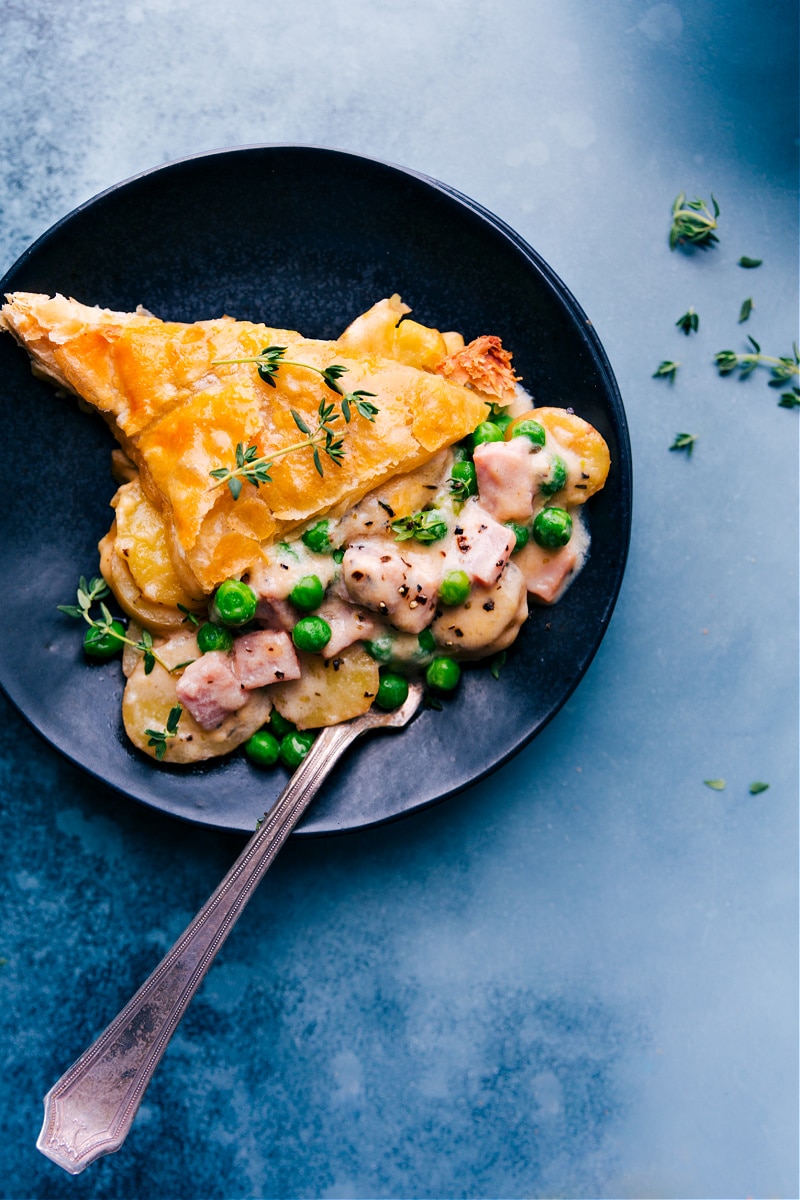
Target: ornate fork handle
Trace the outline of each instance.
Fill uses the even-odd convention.
[[[418,710],[422,689],[414,685],[404,706],[391,714],[369,712],[362,717],[323,731],[225,878],[140,989],[92,1045],[61,1078],[45,1096],[45,1120],[37,1142],[38,1149],[71,1174],[78,1174],[96,1158],[119,1149],[126,1137],[147,1086],[185,1010],[258,883],[341,754],[360,735],[374,728],[404,726]]]

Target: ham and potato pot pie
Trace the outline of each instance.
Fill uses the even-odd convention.
[[[0,311],[0,323],[30,354],[33,371],[103,414],[120,446],[112,453],[114,521],[99,545],[101,578],[81,582],[77,604],[64,610],[86,620],[85,652],[96,659],[123,651],[123,723],[133,744],[157,760],[185,764],[222,755],[243,744],[254,762],[298,765],[314,737],[309,731],[355,717],[375,703],[388,710],[404,702],[408,675],[424,675],[430,690],[443,694],[457,686],[461,662],[494,656],[512,644],[528,614],[528,603],[553,604],[577,575],[589,549],[581,505],[604,484],[611,460],[601,434],[568,408],[535,408],[498,337],[482,336],[465,346],[463,336],[420,325],[397,295],[380,301],[331,342],[226,317],[190,324],[163,322],[143,309],[122,314],[61,297],[14,292]],[[109,590],[129,619],[126,629],[102,603]]]

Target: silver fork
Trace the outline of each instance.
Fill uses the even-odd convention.
[[[70,1174],[78,1174],[97,1158],[119,1149],[125,1140],[144,1093],[178,1023],[255,888],[341,754],[360,735],[379,728],[402,728],[415,716],[422,697],[421,685],[413,684],[403,706],[391,714],[371,711],[349,722],[327,728],[320,733],[309,752],[225,878],[140,989],[106,1029],[45,1096],[45,1119],[36,1147]]]

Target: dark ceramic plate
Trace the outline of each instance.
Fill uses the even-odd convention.
[[[425,710],[402,735],[376,735],[345,757],[298,830],[308,835],[350,830],[395,818],[457,791],[491,771],[524,745],[561,707],[587,669],[608,624],[622,578],[629,538],[631,506],[630,450],[621,398],[600,342],[575,299],[539,256],[496,217],[452,190],[417,174],[345,153],[311,147],[271,146],[230,150],[174,163],[121,184],[76,210],[37,241],[4,277],[1,291],[63,292],[85,302],[128,311],[141,304],[166,320],[190,321],[227,314],[330,339],[376,300],[398,291],[422,323],[461,330],[468,340],[482,333],[498,334],[514,354],[515,366],[540,405],[571,405],[601,431],[611,447],[612,467],[606,489],[589,503],[592,553],[579,579],[554,609],[534,609],[497,682],[485,667],[470,669],[444,711]],[[31,375],[26,357],[7,336],[0,336],[2,446],[5,474],[0,551],[4,584],[4,635],[0,659],[0,684],[33,726],[66,756],[119,791],[169,813],[210,826],[249,831],[286,782],[284,771],[259,772],[238,752],[226,760],[193,768],[158,767],[128,744],[119,718],[123,680],[118,662],[88,667],[81,651],[81,630],[55,606],[73,602],[77,577],[97,572],[97,542],[110,523],[109,431]]]

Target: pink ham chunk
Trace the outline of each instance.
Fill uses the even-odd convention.
[[[560,596],[577,565],[580,555],[572,541],[560,549],[544,549],[531,540],[515,557],[515,562],[523,574],[527,590],[530,594],[543,603],[551,604]]]
[[[378,623],[363,610],[345,602],[334,596],[328,596],[316,613],[326,621],[331,629],[331,638],[322,651],[322,656],[326,659],[331,659],[343,650],[358,641],[373,638],[379,627]]]
[[[222,651],[214,651],[205,654],[186,667],[176,686],[177,698],[199,725],[206,730],[213,730],[221,725],[226,716],[242,707],[248,697],[244,685],[234,674],[232,656]]]
[[[301,673],[300,665],[289,634],[281,631],[264,630],[245,634],[235,640],[233,652],[233,671],[243,687],[249,689],[264,687],[277,682],[298,679]]]
[[[505,442],[488,442],[477,445],[474,454],[474,461],[477,477],[480,505],[499,522],[514,521],[524,523],[530,520],[533,514],[534,484],[533,462],[535,457],[533,445],[529,438],[521,436]]]
[[[272,597],[259,599],[255,616],[257,622],[267,630],[281,630],[290,632],[297,620],[297,613],[290,602],[286,599]]]
[[[442,572],[441,564],[434,566],[430,560],[418,557],[410,550],[398,551],[390,543],[376,540],[355,543],[347,549],[342,564],[342,580],[347,593],[356,604],[381,613],[396,628],[409,633],[420,633],[433,618]]]
[[[499,523],[473,499],[464,505],[454,530],[456,551],[448,561],[448,566],[465,571],[472,581],[489,588],[496,584],[516,544],[516,536],[510,528]]]

